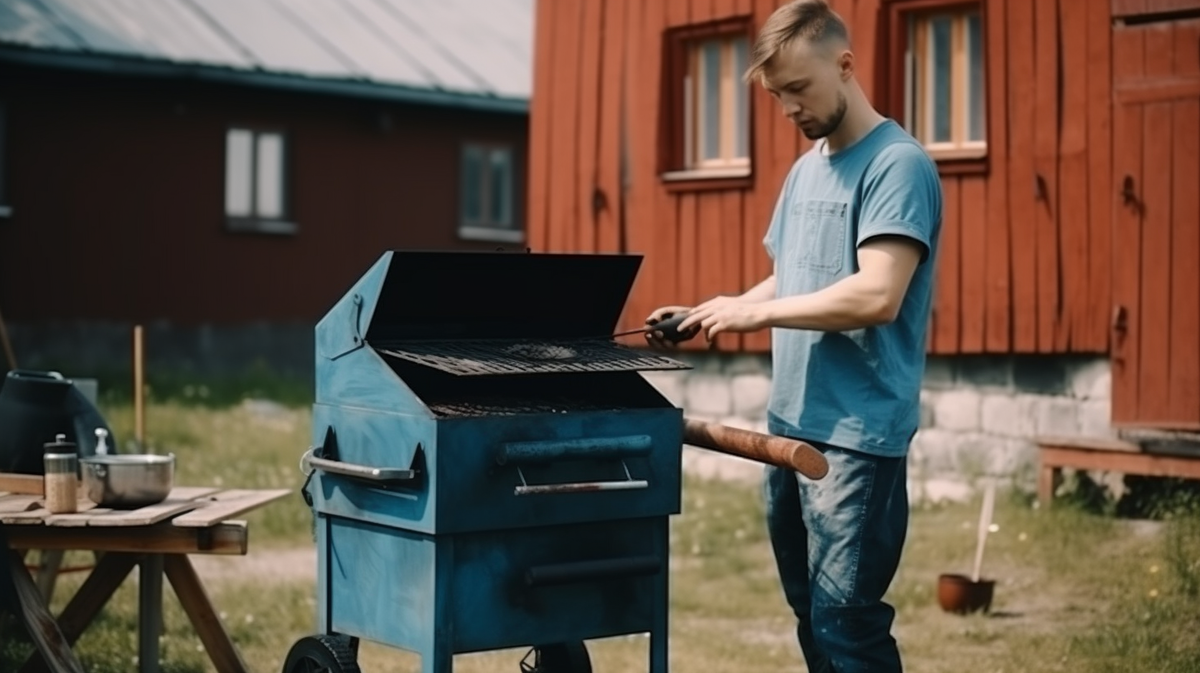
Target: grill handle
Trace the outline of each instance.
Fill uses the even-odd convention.
[[[529,587],[556,585],[618,578],[653,575],[661,572],[662,562],[658,556],[639,556],[557,564],[530,567],[525,574],[525,582]]]
[[[386,468],[372,467],[315,457],[311,449],[303,455],[301,462],[302,468],[317,469],[330,473],[358,479],[381,483],[386,483],[412,481],[417,478],[416,470],[401,468]]]
[[[652,438],[647,434],[605,438],[591,438],[564,440],[552,440],[503,443],[495,461],[502,466],[507,463],[520,464],[528,464],[548,462],[556,460],[579,460],[588,459],[625,458],[648,455],[653,445]]]

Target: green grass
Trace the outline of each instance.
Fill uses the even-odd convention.
[[[898,608],[895,631],[909,670],[932,673],[1058,671],[1070,673],[1195,672],[1200,652],[1200,512],[1175,502],[1164,521],[1131,520],[1092,510],[1079,501],[1062,500],[1046,511],[1018,495],[999,496],[984,563],[984,575],[997,581],[992,613],[961,616],[944,613],[935,602],[937,575],[944,572],[971,573],[979,501],[914,508],[902,568],[887,597]],[[763,510],[757,488],[744,484],[699,481],[685,478],[683,513],[672,518],[670,670],[715,673],[805,670],[793,637],[791,615],[782,597],[762,521]],[[312,632],[315,593],[309,568],[283,572],[283,551],[311,549],[310,514],[297,494],[249,515],[251,556],[228,559],[227,571],[206,576],[206,588],[252,671],[279,671],[290,644]],[[298,456],[308,444],[308,410],[299,408],[277,410],[264,416],[243,405],[220,409],[169,402],[147,409],[147,436],[155,450],[176,452],[181,484],[299,488]],[[76,648],[88,672],[130,672],[136,648],[136,582],[131,576]],[[196,673],[214,671],[166,584],[166,628],[162,646],[165,672]],[[647,670],[648,639],[634,636],[589,642],[596,673]],[[384,645],[364,643],[359,659],[366,673],[419,671],[416,656]],[[516,671],[524,650],[456,656],[455,671],[462,673]],[[10,628],[0,635],[0,671],[13,670],[31,646]],[[58,611],[83,578],[77,574],[62,577],[53,608]],[[125,437],[133,419],[127,405],[105,409]]]

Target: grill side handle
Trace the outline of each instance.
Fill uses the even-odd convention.
[[[309,449],[301,458],[302,471],[308,472],[317,469],[330,473],[357,479],[380,483],[410,482],[418,478],[417,470],[405,468],[381,468],[349,463],[317,457],[313,455],[313,450]]]
[[[653,445],[652,439],[648,434],[605,438],[589,438],[566,440],[550,440],[519,442],[509,442],[502,444],[496,458],[497,464],[531,464],[562,460],[607,459],[620,459],[649,455]]]

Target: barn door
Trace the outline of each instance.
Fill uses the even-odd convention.
[[[1112,342],[1113,425],[1171,429],[1200,429],[1200,11],[1116,19],[1113,30],[1113,108],[1114,230]]]

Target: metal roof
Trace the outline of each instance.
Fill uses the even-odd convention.
[[[0,60],[160,76],[175,76],[512,111],[527,111],[532,88],[534,0],[0,0]]]

